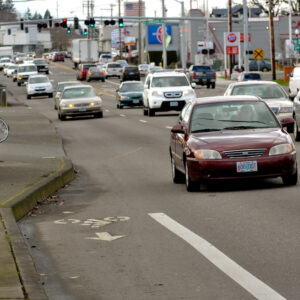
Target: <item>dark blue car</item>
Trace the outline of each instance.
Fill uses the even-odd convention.
[[[121,83],[120,87],[116,90],[116,94],[117,108],[121,109],[125,106],[142,106],[143,104],[143,96],[144,86],[142,82],[140,81],[128,81]]]

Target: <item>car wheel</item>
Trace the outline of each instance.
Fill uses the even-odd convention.
[[[59,114],[59,118],[61,121],[65,121],[66,120],[66,116],[65,116],[61,114]]]
[[[215,89],[215,83],[212,83],[211,85],[212,89]]]
[[[188,192],[193,192],[199,190],[200,186],[200,183],[198,182],[192,181],[189,174],[189,171],[187,162],[185,162],[185,178],[186,188]]]
[[[100,79],[103,81],[101,82],[105,82],[105,79],[104,78]]]
[[[290,175],[282,176],[282,180],[284,185],[289,186],[296,185],[298,180],[298,175],[297,168],[295,174]]]
[[[297,123],[296,116],[294,116],[294,125],[293,129],[294,137],[296,141],[300,141],[300,136],[299,127]]]
[[[21,83],[20,82],[16,83],[19,85],[17,86],[21,86]]]
[[[31,96],[29,95],[27,95],[27,99],[31,99]]]
[[[49,74],[49,71],[46,71],[46,74]]]
[[[97,113],[93,116],[96,118],[103,118],[103,112],[98,112],[100,113]]]
[[[263,72],[267,72],[268,70],[265,66],[262,70]]]
[[[48,96],[49,98],[53,98],[53,93],[49,93]]]
[[[210,84],[209,84],[206,85],[208,90],[210,88]]]
[[[150,117],[155,116],[155,114],[154,110],[149,107],[148,110],[148,116]]]
[[[171,156],[171,167],[173,183],[177,184],[180,183],[184,183],[184,178],[185,180],[184,174],[183,174],[177,169],[172,155]]]
[[[143,115],[146,116],[148,115],[148,112],[147,108],[144,107],[143,110]]]
[[[57,107],[54,103],[54,109],[57,110]]]

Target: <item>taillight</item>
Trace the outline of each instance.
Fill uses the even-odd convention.
[[[192,73],[192,78],[195,78],[195,72]]]
[[[216,80],[216,73],[214,73],[214,77]]]
[[[105,73],[103,72],[101,72],[101,75],[105,75]]]

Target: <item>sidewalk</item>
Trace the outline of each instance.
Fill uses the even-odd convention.
[[[43,200],[73,179],[74,173],[71,161],[65,156],[61,138],[50,121],[43,116],[37,114],[29,107],[19,102],[8,92],[7,97],[8,107],[0,107],[0,116],[9,124],[9,135],[7,140],[0,144],[0,267],[0,299],[47,299],[26,246],[22,235],[16,223],[20,219],[36,206],[37,202]]]

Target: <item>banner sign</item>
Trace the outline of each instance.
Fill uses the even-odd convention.
[[[163,37],[162,36],[162,26],[160,25],[152,25],[148,26],[148,44],[162,44]],[[166,39],[167,37],[167,36],[171,36],[170,44],[171,42],[172,44],[172,32],[171,25],[167,25],[165,26],[166,30]]]

